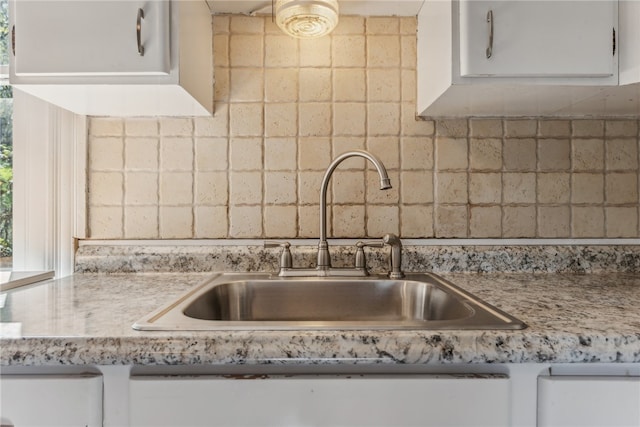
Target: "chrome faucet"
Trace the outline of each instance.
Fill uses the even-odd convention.
[[[385,167],[380,160],[369,152],[358,150],[345,152],[334,159],[325,172],[321,185],[320,196],[320,215],[319,219],[320,225],[319,238],[316,269],[320,271],[330,270],[331,266],[330,254],[328,249],[327,234],[326,196],[329,181],[334,171],[341,162],[352,157],[361,157],[371,162],[376,168],[380,178],[380,190],[391,189],[391,184]]]

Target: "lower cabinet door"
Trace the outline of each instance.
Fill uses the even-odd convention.
[[[640,377],[586,376],[551,376],[538,378],[538,427],[590,426],[599,427],[623,427],[640,426]]]
[[[73,376],[38,375],[1,375],[0,380],[0,425],[21,427],[26,426],[83,426],[95,427],[102,426],[102,377],[81,375]]]
[[[207,376],[185,377],[132,377],[130,384],[130,425],[136,426],[402,426],[507,426],[509,417],[509,379],[503,376],[359,376],[322,376]]]

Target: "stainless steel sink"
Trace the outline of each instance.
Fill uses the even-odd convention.
[[[134,324],[132,328],[142,330],[308,330],[331,329],[521,329],[527,326],[520,321],[433,274],[408,274],[403,280],[392,280],[385,277],[347,278],[281,278],[262,273],[222,273],[213,276],[175,301],[149,314]]]

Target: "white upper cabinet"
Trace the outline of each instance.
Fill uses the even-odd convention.
[[[213,110],[213,77],[212,20],[210,10],[204,0],[10,0],[10,21],[13,31],[14,44],[10,61],[10,82],[16,88],[78,114],[104,116],[197,116],[210,115]]]
[[[60,76],[91,75],[136,75],[140,74],[163,75],[170,73],[170,26],[169,3],[165,1],[146,2],[142,1],[15,1],[15,49],[17,53],[15,63],[15,74],[19,76],[38,75]]]
[[[459,13],[460,31],[460,76],[475,76],[564,77],[579,76],[604,77],[614,75],[614,28],[616,24],[615,3],[610,1],[535,1],[527,0],[497,1],[461,0]]]

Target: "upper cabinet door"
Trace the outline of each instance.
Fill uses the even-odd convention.
[[[505,1],[461,0],[459,4],[460,42],[460,76],[548,77],[599,77],[612,76],[616,71],[614,57],[614,29],[617,23],[617,6],[615,1],[602,0],[556,1],[517,0]]]
[[[116,1],[112,0],[88,1],[16,0],[13,4],[15,8],[13,14],[15,29],[15,56],[14,71],[16,75],[29,76],[160,75],[170,73],[170,13],[168,1]]]

